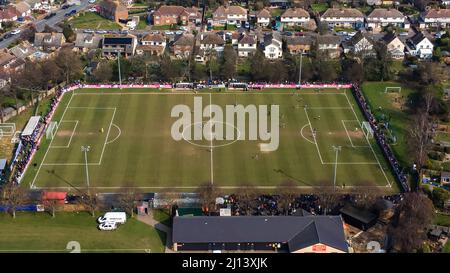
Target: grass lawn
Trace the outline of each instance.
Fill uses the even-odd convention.
[[[449,226],[450,226],[450,216],[442,214],[439,214],[439,212],[436,216],[435,223],[436,225]]]
[[[388,87],[402,86],[398,83],[392,82],[367,82],[362,85],[362,88],[364,95],[368,101],[374,114],[378,119],[383,113],[386,117],[391,116],[390,125],[397,139],[397,143],[392,146],[394,152],[401,165],[406,166],[410,165],[412,163],[412,159],[408,155],[407,147],[408,127],[411,118],[408,115],[406,107],[400,108],[401,103],[406,101],[408,97],[414,91],[403,87],[400,94],[396,93],[385,93],[385,88]],[[395,102],[396,97],[400,103]],[[379,110],[380,106],[382,110]]]
[[[444,247],[442,251],[444,253],[450,253],[450,240],[448,240]]]
[[[327,10],[329,8],[328,3],[314,3],[316,4],[311,4],[311,7],[314,12],[317,12],[321,14]]]
[[[116,30],[121,29],[121,26],[115,22],[102,17],[96,13],[92,12],[84,12],[73,18],[70,22],[72,24],[73,28],[84,29],[111,29]]]
[[[148,25],[145,19],[146,18],[140,18],[139,22],[136,28],[136,29],[141,30],[141,29],[145,29]]]
[[[90,186],[110,191],[124,185],[157,191],[169,188],[173,190],[196,190],[199,186],[212,181],[219,188],[235,190],[246,184],[266,190],[276,189],[279,184],[287,180],[293,181],[299,188],[310,189],[318,185],[333,185],[335,158],[334,145],[340,146],[337,173],[337,186],[380,186],[385,190],[388,183],[396,186],[378,147],[373,140],[367,141],[360,127],[362,116],[350,91],[329,89],[321,91],[305,90],[293,95],[294,90],[232,91],[218,93],[200,92],[194,96],[202,99],[204,107],[211,102],[225,109],[225,105],[280,105],[279,147],[271,152],[262,152],[259,145],[270,141],[248,140],[248,136],[243,140],[231,141],[202,139],[197,141],[173,138],[171,133],[172,127],[177,118],[171,116],[172,107],[180,104],[193,109],[194,97],[192,92],[156,91],[131,89],[121,91],[117,89],[80,89],[74,93],[66,93],[53,118],[60,125],[53,140],[44,139],[34,161],[38,165],[28,169],[22,184],[38,187],[86,187],[85,170],[85,158],[79,147],[90,145],[88,156]],[[244,126],[237,130],[233,125],[234,135],[248,131]],[[183,129],[191,132],[195,127],[190,123]],[[217,127],[227,130],[230,125]],[[312,131],[313,127],[317,132],[314,138]],[[199,117],[204,123],[209,119]]]
[[[32,252],[36,251],[43,252],[68,252],[65,247],[69,241],[76,241],[80,243],[81,247],[81,252],[143,252],[148,249],[152,252],[164,252],[165,234],[160,232],[149,226],[134,219],[128,219],[125,225],[121,225],[116,231],[101,231],[97,229],[96,218],[91,217],[88,213],[70,213],[62,212],[56,214],[55,219],[46,213],[18,213],[16,219],[5,213],[0,214],[0,252],[9,252],[16,251],[21,252],[28,251]]]
[[[281,16],[281,15],[284,11],[284,10],[277,8],[272,8],[270,9],[269,9],[272,16],[272,17]]]
[[[153,218],[157,221],[169,227],[172,225],[170,215],[169,215],[167,210],[158,209],[154,209],[153,212]]]

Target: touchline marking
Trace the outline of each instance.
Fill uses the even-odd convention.
[[[30,184],[30,188],[33,188],[34,186],[34,184],[37,178],[42,166],[45,161],[47,155],[53,142],[53,140],[56,138],[52,138],[46,151],[40,165],[36,174],[34,178],[33,179],[32,183]],[[75,94],[75,92],[72,92],[72,94],[61,117],[60,121],[62,121],[67,111],[68,107],[70,104]],[[63,99],[62,97],[61,100]]]
[[[97,186],[95,187],[89,187],[92,189],[167,189],[167,186],[145,186],[129,187],[111,186],[107,187]],[[356,185],[351,186],[345,186],[345,188],[385,188],[388,186],[374,186]],[[265,186],[251,185],[252,188],[261,189],[278,189],[284,186]],[[171,189],[198,189],[200,186],[170,186]],[[50,189],[65,189],[69,191],[73,189],[70,187],[37,187],[34,189],[43,189],[41,190]],[[218,189],[241,189],[246,187],[238,186],[217,186]],[[317,188],[317,186],[293,186],[295,188],[303,189],[308,189]],[[321,186],[319,187],[334,188],[331,184],[330,186]],[[87,187],[76,187],[79,189],[87,189]],[[110,194],[112,193],[107,193]]]
[[[78,120],[73,120],[75,121],[62,121],[59,123],[64,122],[75,122],[75,125],[69,140],[68,144],[64,146],[50,146],[50,148],[69,148],[73,137],[79,122]],[[58,132],[59,128],[59,127],[58,125],[58,129],[56,133]]]
[[[387,182],[389,187],[393,187],[392,186],[383,168],[382,167],[380,162],[372,146],[367,138],[366,139],[366,140],[379,166]],[[346,93],[344,93],[348,103],[352,110],[356,119],[360,125],[361,123],[350,101]]]

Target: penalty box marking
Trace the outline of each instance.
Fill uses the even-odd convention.
[[[351,137],[349,133],[345,124],[347,122],[355,122],[357,123],[359,128],[362,129],[359,125],[359,121],[355,120],[341,120],[344,128],[348,137],[349,140],[352,148],[369,148],[369,145],[354,145],[351,139]]]
[[[79,122],[79,120],[69,120],[65,121],[61,121],[60,123],[75,123],[75,126],[74,126],[70,137],[69,140],[68,144],[64,146],[49,146],[49,148],[69,148],[73,137]],[[55,134],[54,138],[56,137],[58,132],[59,132],[60,127],[58,124]]]
[[[108,144],[108,140],[111,129],[114,119],[117,108],[113,107],[98,107],[100,108],[94,107],[68,107],[66,108],[75,109],[80,109],[101,110],[113,110],[113,114],[109,124],[108,131],[103,144],[102,149],[102,150],[99,161],[96,163],[89,163],[86,165],[92,165],[96,166],[101,165],[104,152],[107,144]],[[46,166],[84,166],[87,164],[83,163],[77,163],[79,162],[71,163],[45,163],[45,161],[43,161],[41,165]],[[65,121],[60,121],[63,122]]]

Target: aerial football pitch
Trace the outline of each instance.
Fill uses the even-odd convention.
[[[374,187],[390,190],[396,189],[394,179],[374,139],[367,136],[362,128],[363,117],[349,89],[236,91],[207,91],[203,92],[139,89],[79,89],[65,94],[53,117],[58,124],[51,137],[44,136],[39,149],[25,175],[22,184],[39,189],[76,189],[95,188],[101,191],[113,191],[132,186],[147,191],[194,191],[200,186],[212,184],[221,189],[237,192],[241,187],[252,187],[256,189],[272,191],[289,182],[300,189],[313,189],[317,187],[337,187],[341,188]],[[277,150],[266,151],[261,148],[262,140],[238,140],[228,141],[215,139],[194,141],[187,139],[174,139],[171,129],[178,118],[170,115],[174,106],[183,105],[194,110],[194,98],[202,98],[203,107],[212,104],[225,108],[229,105],[268,105],[279,105],[279,141]],[[201,123],[207,122],[208,118],[202,117]],[[194,120],[190,129],[196,126]]]

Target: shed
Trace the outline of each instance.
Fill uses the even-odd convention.
[[[347,205],[340,210],[341,215],[344,220],[344,222],[357,228],[365,231],[366,230],[373,226],[377,221],[378,216],[374,214],[367,210],[365,210],[359,209],[353,206]]]

